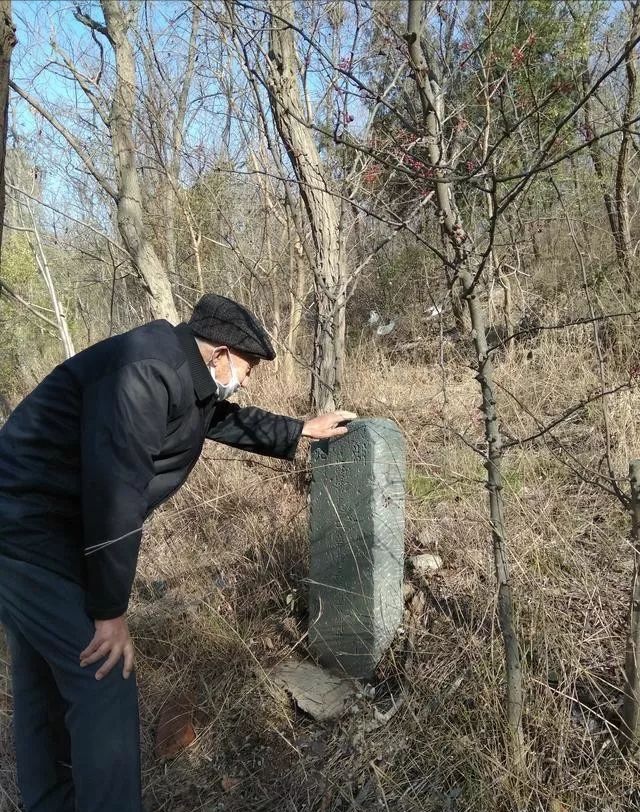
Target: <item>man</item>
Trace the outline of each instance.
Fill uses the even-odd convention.
[[[292,459],[301,436],[320,439],[346,433],[345,422],[356,415],[341,411],[303,421],[229,403],[227,398],[247,382],[258,361],[276,357],[266,332],[247,309],[229,299],[209,293],[198,302],[189,323],[176,327],[159,320],[96,344],[60,365],[19,405],[0,432],[0,619],[6,630],[12,665],[15,739],[19,785],[27,812],[139,812],[141,805],[137,692],[133,670],[133,647],[127,627],[126,613],[137,561],[143,522],[152,510],[181,486],[198,459],[205,438],[261,454]]]

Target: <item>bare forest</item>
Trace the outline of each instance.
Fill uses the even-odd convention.
[[[89,344],[156,318],[183,321],[202,292],[218,292],[248,305],[267,325],[279,358],[261,367],[242,400],[299,417],[338,408],[397,421],[408,448],[406,555],[433,553],[434,568],[425,574],[406,569],[404,626],[353,711],[334,724],[320,724],[298,710],[268,678],[269,667],[306,644],[308,443],[291,465],[209,444],[187,484],[147,524],[130,617],[140,687],[145,804],[149,812],[374,812],[623,812],[640,809],[640,94],[638,83],[640,0],[80,0],[1,0],[0,10],[0,109],[7,103],[0,294],[0,423],[52,367]],[[153,733],[168,698],[178,692],[192,704],[195,738],[184,750],[161,758]],[[7,658],[0,644],[0,812],[19,809],[12,752]]]

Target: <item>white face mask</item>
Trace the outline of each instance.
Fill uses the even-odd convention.
[[[220,400],[224,400],[230,397],[241,387],[229,351],[227,350],[229,361],[229,367],[231,371],[231,378],[227,384],[223,384],[217,380],[214,366],[209,366],[209,370],[218,390],[218,397]]]

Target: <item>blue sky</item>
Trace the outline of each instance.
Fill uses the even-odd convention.
[[[86,27],[74,19],[74,12],[77,0],[13,0],[13,12],[17,30],[18,41],[12,60],[12,74],[16,83],[42,100],[47,109],[56,110],[65,121],[65,110],[72,113],[73,125],[82,138],[83,128],[94,137],[103,129],[101,124],[93,130],[95,114],[82,92],[66,71],[52,64],[52,60],[59,60],[49,43],[52,35],[75,63],[91,73],[95,71],[99,49]],[[66,203],[77,207],[74,212],[80,216],[83,203],[72,193],[68,194],[68,176],[82,177],[76,168],[80,164],[58,134],[14,94],[11,103],[13,123],[23,140],[23,146],[41,166],[44,179],[43,194],[58,198],[67,197]],[[214,98],[220,88],[212,66],[201,90],[211,96],[204,119],[196,120],[190,132],[192,142],[202,142],[210,167],[219,152],[219,134],[222,124],[224,102]],[[162,29],[186,8],[186,0],[156,0],[149,5],[154,30]],[[320,70],[316,59],[309,72],[309,88],[314,104],[327,85],[329,74],[325,68]],[[367,109],[357,95],[349,95],[349,112],[356,117],[349,129],[357,131],[367,114]],[[83,10],[98,20],[103,20],[99,0],[88,0],[80,3]],[[105,61],[109,63],[112,58],[111,49],[101,36],[96,36],[103,44]],[[611,0],[608,14],[613,16],[621,7],[620,0]],[[322,32],[324,50],[332,51],[326,27]],[[169,71],[180,71],[180,62],[169,63]],[[108,146],[105,142],[106,149],[100,150],[104,160],[108,160]],[[184,34],[184,20],[176,28]],[[215,42],[211,49],[215,61]],[[209,55],[203,54],[203,59],[208,61]],[[187,141],[186,152],[192,148]]]
[[[63,123],[73,120],[74,133],[82,133],[82,125],[77,130],[77,123],[83,116],[88,126],[98,123],[97,131],[103,129],[84,94],[64,67],[52,63],[62,61],[51,46],[51,37],[66,52],[73,63],[91,73],[95,72],[99,50],[88,29],[74,18],[74,13],[77,3],[66,0],[13,0],[13,14],[18,41],[12,56],[12,79],[23,89],[41,101],[47,110],[54,111]],[[82,205],[68,189],[69,172],[81,175],[72,168],[81,164],[59,134],[14,93],[11,99],[11,119],[13,130],[20,138],[20,146],[25,149],[39,168],[42,181],[42,196],[55,203],[65,197],[64,206],[74,206],[74,215],[78,217],[90,216],[90,212],[83,211]],[[184,3],[163,0],[152,4],[153,24],[161,25],[184,8]],[[99,1],[80,2],[83,11],[102,23],[103,17]],[[108,67],[113,55],[109,45],[99,33],[96,38],[102,43],[105,62]],[[70,119],[65,119],[65,111],[73,114]]]

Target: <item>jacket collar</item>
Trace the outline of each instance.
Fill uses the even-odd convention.
[[[187,323],[182,323],[174,328],[175,333],[188,361],[193,381],[195,392],[198,400],[205,400],[217,394],[217,387],[211,376],[209,369],[203,360],[194,336]]]

